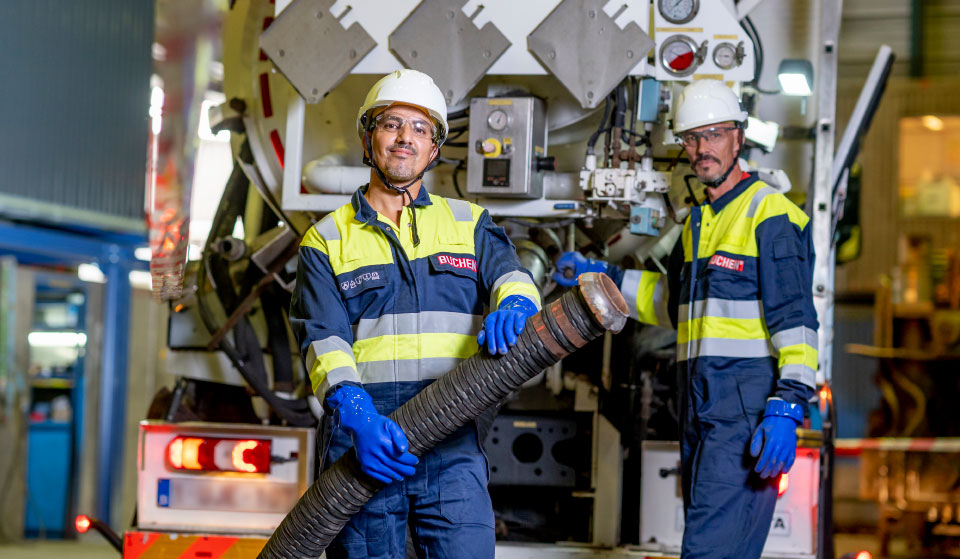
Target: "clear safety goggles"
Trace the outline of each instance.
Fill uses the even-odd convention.
[[[374,127],[381,132],[397,134],[402,130],[404,126],[409,124],[412,133],[417,139],[433,140],[435,133],[435,128],[431,123],[423,119],[417,118],[406,119],[395,115],[380,114],[374,120]]]
[[[717,145],[724,136],[726,132],[737,130],[738,128],[734,126],[728,126],[726,127],[715,127],[699,132],[688,131],[683,133],[678,136],[680,143],[686,147],[693,148],[697,146],[701,141],[709,145]]]

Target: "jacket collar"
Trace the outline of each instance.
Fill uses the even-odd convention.
[[[355,212],[355,219],[360,222],[365,223],[369,223],[377,220],[377,213],[368,202],[364,195],[369,187],[369,183],[363,185],[353,194],[351,204]],[[429,206],[432,205],[427,189],[422,183],[418,195],[413,201],[413,207]]]
[[[729,191],[724,194],[714,201],[709,204],[716,215],[727,205],[739,196],[748,188],[758,180],[758,176],[756,172],[750,172],[748,173],[743,173],[743,178]]]

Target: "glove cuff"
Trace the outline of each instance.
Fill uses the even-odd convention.
[[[769,398],[764,413],[764,417],[774,416],[781,417],[786,417],[794,420],[799,424],[803,422],[803,406],[787,402],[779,398]]]
[[[620,267],[614,264],[608,264],[607,268],[604,273],[615,283],[618,289],[621,289],[624,275],[624,270]]]
[[[525,315],[530,316],[539,312],[536,303],[528,297],[515,294],[507,297],[502,301],[498,307],[498,310],[517,310],[523,312]]]

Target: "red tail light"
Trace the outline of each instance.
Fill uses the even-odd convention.
[[[250,473],[270,473],[270,440],[231,439],[177,436],[167,446],[167,462],[169,467],[176,470],[209,471],[228,471]]]
[[[788,488],[789,484],[789,475],[785,473],[780,476],[778,486],[778,498],[784,495]]]
[[[77,532],[81,534],[85,533],[89,530],[92,525],[91,519],[85,515],[80,514],[75,519],[75,527]]]

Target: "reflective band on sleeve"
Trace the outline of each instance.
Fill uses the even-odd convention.
[[[762,305],[759,300],[736,300],[713,298],[708,298],[703,300],[694,301],[692,315],[693,319],[705,317],[721,317],[739,319],[755,320],[763,318]],[[678,316],[679,322],[686,322],[689,311],[689,305],[685,304],[680,306]]]
[[[539,291],[528,274],[522,271],[516,270],[505,274],[501,276],[494,281],[491,291],[491,309],[496,309],[503,300],[511,295],[521,295],[530,298],[536,306],[538,310],[542,308]]]
[[[355,341],[386,335],[429,333],[447,333],[469,335],[477,335],[482,325],[483,317],[479,315],[441,311],[426,311],[419,313],[386,314],[374,319],[361,319],[353,328]]]
[[[447,203],[453,216],[455,221],[462,222],[472,222],[473,218],[470,203],[461,199],[446,198]]]
[[[353,354],[352,346],[348,342],[337,336],[331,336],[322,340],[315,341],[310,344],[306,358],[306,363],[311,366],[316,360],[318,355],[326,354],[335,351],[341,351],[349,355]]]
[[[678,343],[677,348],[678,361],[686,360],[689,354],[689,358],[708,357],[754,358],[771,357],[776,357],[769,339],[736,339],[714,338],[701,338],[682,343]]]
[[[311,370],[311,382],[314,389],[314,395],[322,401],[329,389],[338,384],[344,382],[351,382],[360,383],[361,381],[357,371],[352,367],[340,367],[329,371],[318,383],[315,379],[315,376]]]
[[[643,272],[639,270],[625,270],[621,285],[621,293],[626,301],[630,317],[635,320],[640,320],[638,309],[638,291],[640,282]]]
[[[775,333],[771,338],[775,348],[779,350],[788,346],[804,344],[808,345],[815,349],[818,349],[818,335],[817,331],[803,326],[792,328]]]
[[[794,364],[785,365],[780,368],[780,376],[782,379],[795,380],[812,387],[816,388],[816,371],[812,368],[805,365]]]
[[[778,193],[777,190],[769,186],[765,186],[757,191],[752,198],[746,214],[746,218],[753,218],[755,215],[757,210],[762,202],[767,196]]]

